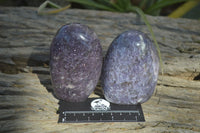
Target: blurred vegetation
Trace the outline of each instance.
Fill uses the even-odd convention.
[[[157,16],[169,16],[173,18],[182,17],[197,19],[200,19],[200,0],[49,0],[52,2],[60,6],[60,7],[64,7],[70,4],[71,2],[71,8],[93,9],[96,10],[105,10],[115,12],[134,12],[132,9],[133,6],[139,8],[146,14]],[[33,6],[38,7],[47,0],[0,0],[0,6]],[[55,7],[54,5],[48,4],[49,6],[47,7]]]
[[[168,16],[172,18],[177,18],[182,17],[196,19],[200,19],[200,0],[191,0],[186,2],[180,6],[170,14]]]
[[[68,0],[69,2],[81,4],[83,8],[99,10],[105,10],[115,12],[134,12],[133,8],[135,7],[139,8],[146,14],[157,16],[168,15],[173,18],[184,17],[189,18],[200,19],[200,0]],[[186,14],[191,14],[189,15],[184,15]]]
[[[83,5],[85,8],[101,10],[104,10],[116,12],[130,12],[134,11],[132,9],[133,7],[137,7],[141,9],[142,9],[145,14],[156,15],[160,15],[161,9],[167,6],[173,5],[179,3],[181,3],[189,0],[136,0],[138,1],[130,0],[68,0],[69,2],[76,3]]]

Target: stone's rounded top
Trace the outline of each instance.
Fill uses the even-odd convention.
[[[97,36],[94,31],[89,28],[88,26],[81,24],[75,23],[71,23],[73,24],[68,24],[64,25],[58,30],[54,39],[53,42],[56,45],[63,45],[63,47],[69,47],[67,48],[72,49],[78,53],[80,53],[80,51],[86,51],[84,50],[90,51],[94,47],[95,43],[92,42],[97,41],[98,44],[99,42]]]
[[[140,35],[148,37],[145,33],[138,30],[127,30],[129,31],[125,31],[119,35],[117,35],[119,36],[115,38],[117,39],[117,38],[122,36],[123,37],[129,38],[130,36],[132,38],[134,35],[136,37]]]
[[[97,38],[97,36],[94,31],[89,28],[88,26],[81,24],[75,23],[71,23],[73,24],[67,24],[62,26],[58,31],[56,36],[59,35],[63,35],[72,37],[74,39],[82,41],[89,41],[95,38]],[[69,42],[69,40],[65,38],[67,42],[68,40]]]
[[[130,40],[134,40],[134,42],[143,41],[141,40],[145,41],[143,40],[148,39],[150,38],[144,33],[138,30],[128,30],[130,31],[126,31],[117,36],[115,39],[116,40],[122,39],[122,38],[126,41]],[[128,42],[131,43],[133,42]],[[146,39],[143,39],[144,38]]]
[[[131,31],[126,31],[121,34],[117,37],[116,37],[112,43],[111,48],[112,50],[112,47],[117,47],[115,48],[120,49],[121,52],[125,52],[126,54],[127,50],[125,49],[131,49],[128,51],[134,52],[135,56],[145,56],[149,49],[149,47],[151,47],[153,43],[152,42],[146,34],[140,31],[136,30],[129,30]],[[157,52],[155,48],[151,49],[154,50],[156,52]]]

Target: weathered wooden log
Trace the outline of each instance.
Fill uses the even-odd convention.
[[[104,132],[161,132],[200,132],[200,38],[200,32],[199,21],[184,19],[172,19],[164,17],[155,17],[147,16],[152,26],[159,44],[164,64],[164,75],[160,75],[156,89],[152,98],[147,102],[142,105],[146,121],[142,123],[93,123],[63,124],[58,124],[58,116],[57,112],[59,107],[58,100],[53,96],[48,66],[49,60],[49,49],[51,41],[57,30],[60,26],[67,23],[76,22],[85,24],[94,29],[100,39],[105,53],[109,45],[116,36],[125,30],[134,29],[140,30],[148,34],[147,28],[139,16],[132,13],[125,14],[121,13],[114,13],[101,11],[79,10],[67,10],[56,15],[40,16],[36,14],[36,8],[25,8],[1,7],[0,10],[0,98],[0,132],[54,132],[93,132],[97,133]],[[97,97],[102,94],[100,85],[98,85],[94,93],[90,97]]]
[[[5,8],[1,7],[0,26],[0,39],[1,43],[0,50],[0,65],[3,72],[11,73],[16,72],[27,65],[32,66],[41,66],[49,63],[49,47],[53,37],[58,29],[64,24],[73,22],[85,24],[94,29],[94,31],[98,34],[105,54],[108,47],[114,38],[122,32],[131,29],[137,29],[149,34],[148,30],[140,17],[133,13],[125,14],[106,12],[79,10],[68,10],[55,15],[43,16],[38,16],[36,12],[36,8]],[[200,50],[199,46],[200,40],[200,32],[199,21],[184,19],[179,19],[175,20],[164,17],[153,17],[147,16],[153,28],[161,50],[164,67],[164,74],[168,75],[179,76],[187,78],[191,78],[191,73],[193,73],[192,78],[199,75],[200,70],[199,64]],[[6,69],[9,67],[14,69]]]

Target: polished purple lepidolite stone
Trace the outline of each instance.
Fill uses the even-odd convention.
[[[99,79],[101,71],[102,63],[102,50],[99,39],[98,39],[96,34],[90,29],[86,26],[81,24],[68,24],[61,27],[58,31],[53,40],[51,44],[50,53],[50,72],[55,95],[60,99],[69,102],[80,102],[85,101],[94,89]]]
[[[159,69],[159,60],[156,49],[154,45],[147,35],[139,31],[135,30],[131,30],[123,33],[116,38],[112,43],[109,48],[107,52],[103,66],[102,77],[102,84],[104,92],[105,98],[109,101],[113,103],[120,104],[134,104],[143,103],[147,101],[152,95],[154,91],[157,81]]]

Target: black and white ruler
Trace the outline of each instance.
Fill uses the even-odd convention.
[[[110,103],[104,99],[98,98],[88,98],[85,102],[73,103],[62,101],[60,101],[59,114],[59,123],[72,123],[91,122],[144,122],[145,120],[143,113],[142,108],[140,104],[136,105],[121,105]]]

